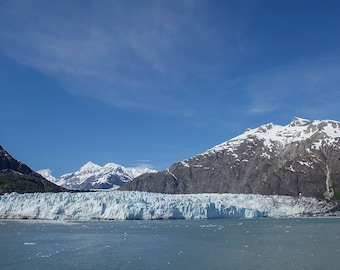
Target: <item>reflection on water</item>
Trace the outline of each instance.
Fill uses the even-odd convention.
[[[200,220],[135,221],[56,222],[40,221],[20,221],[0,220],[0,269],[188,269],[332,269],[337,269],[340,264],[340,218],[311,218],[309,219],[248,219]]]

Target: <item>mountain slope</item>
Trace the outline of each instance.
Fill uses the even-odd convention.
[[[249,129],[241,135],[214,147],[203,153],[186,160],[175,163],[167,170],[157,173],[141,175],[119,189],[123,190],[132,190],[169,193],[227,193],[295,195],[301,194],[307,196],[338,199],[340,195],[340,123],[335,121],[311,121],[300,118],[294,118],[290,124],[283,126],[270,123],[254,129]]]
[[[56,192],[65,191],[65,189],[58,186],[50,182],[44,178],[39,174],[31,170],[28,166],[21,162],[15,159],[7,152],[0,146],[0,194],[8,193],[13,192],[23,193],[30,192]]]
[[[91,162],[88,162],[77,171],[63,175],[58,179],[53,178],[48,171],[40,171],[38,172],[50,179],[56,184],[69,189],[77,190],[106,189],[117,188],[123,185],[127,182],[140,175],[144,173],[153,172],[153,170],[146,168],[127,168],[123,166],[113,163],[109,163],[103,166],[100,166]]]

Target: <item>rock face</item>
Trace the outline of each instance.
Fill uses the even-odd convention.
[[[245,133],[192,158],[175,163],[167,170],[155,173],[141,175],[123,186],[120,190],[133,190],[166,193],[233,193],[275,195],[296,195],[301,194],[305,196],[340,199],[340,123],[335,121],[311,121],[295,117],[292,122],[284,127],[270,123],[254,129],[248,129]]]
[[[13,192],[23,193],[28,192],[55,192],[66,191],[66,189],[60,187],[50,182],[44,178],[39,174],[30,169],[27,165],[15,159],[7,152],[0,146],[0,194],[8,193]]]

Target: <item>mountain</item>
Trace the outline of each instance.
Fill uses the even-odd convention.
[[[188,159],[174,163],[169,169],[156,173],[150,173],[139,176],[119,189],[123,190],[133,190],[166,193],[227,193],[258,194],[269,195],[273,194],[282,195],[296,195],[300,194],[306,196],[330,199],[340,199],[340,122],[328,120],[318,120],[312,121],[300,118],[294,118],[291,123],[285,126],[276,125],[272,123],[266,124],[254,129],[247,129],[243,134],[210,149],[203,153]]]
[[[49,170],[43,170],[39,171],[42,175],[49,179],[59,186],[61,186],[69,189],[78,190],[103,189],[107,189],[116,188],[125,184],[125,183],[144,173],[156,172],[155,171],[144,167],[129,168],[113,163],[109,163],[103,166],[100,166],[91,162],[88,162],[77,171],[63,175],[58,179],[55,178],[51,175]]]
[[[50,182],[43,177],[39,174],[30,169],[27,165],[15,159],[7,152],[0,145],[0,194],[8,193],[13,192],[23,193],[30,192],[55,192],[66,191],[65,189],[58,186]]]

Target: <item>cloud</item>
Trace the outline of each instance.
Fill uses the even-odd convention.
[[[155,168],[153,164],[152,166],[152,161],[150,160],[137,160],[137,163],[135,167],[140,168],[149,169],[154,170]]]
[[[281,52],[285,55],[285,62],[278,63],[277,52],[256,30],[263,29],[261,23],[259,29],[251,27],[257,11],[252,10],[252,5],[230,4],[221,3],[212,5],[210,1],[104,1],[65,1],[13,0],[0,2],[0,53],[24,65],[56,78],[71,93],[104,102],[117,107],[153,110],[188,117],[203,115],[209,124],[213,115],[228,114],[246,110],[249,115],[260,115],[287,111],[310,114],[312,111],[324,109],[326,114],[339,95],[339,72],[338,57],[333,57],[303,60],[289,58],[288,51]],[[264,68],[267,58],[273,59],[271,63],[273,68]],[[256,70],[247,67],[247,63],[256,66]],[[219,123],[221,117],[216,116]]]
[[[56,1],[50,2],[33,0],[31,1],[9,1],[0,5],[0,50],[19,63],[53,76],[63,83],[67,89],[73,93],[106,102],[118,107],[151,108],[163,110],[181,110],[184,114],[188,112],[188,105],[178,99],[177,91],[190,84],[188,78],[214,77],[214,65],[206,63],[207,58],[212,63],[219,57],[214,52],[220,39],[215,30],[207,24],[209,18],[203,10],[205,1],[198,7],[190,1],[158,1],[154,3],[121,1]]]
[[[248,114],[283,113],[281,112],[293,113],[297,115],[302,115],[317,117],[324,115],[334,115],[334,109],[337,105],[337,101],[340,94],[340,67],[337,57],[327,57],[323,58],[295,61],[267,70],[263,70],[245,78],[244,90],[248,93],[249,99]]]

